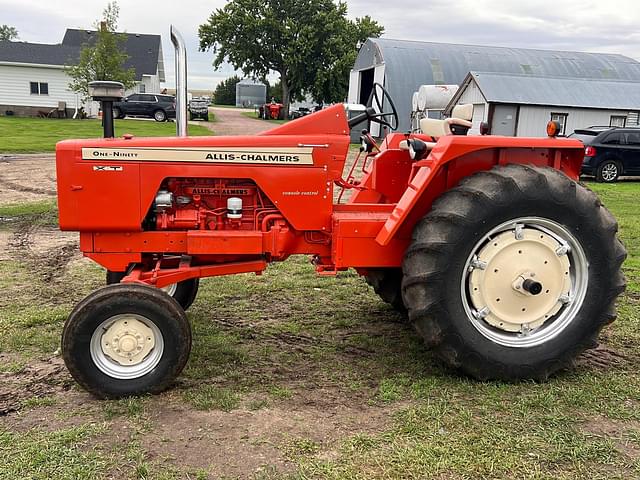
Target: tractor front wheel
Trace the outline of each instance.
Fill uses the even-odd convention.
[[[197,295],[199,287],[199,278],[187,280],[161,288],[167,294],[175,299],[185,311],[192,305]],[[128,274],[125,272],[121,272],[107,271],[106,276],[106,284],[109,285],[119,283]]]
[[[528,378],[542,380],[571,363],[585,349],[596,346],[599,330],[615,319],[615,301],[626,285],[620,267],[626,256],[625,249],[616,237],[617,222],[592,192],[555,169],[511,165],[472,175],[434,202],[431,212],[417,225],[403,263],[403,298],[414,326],[441,360],[479,379],[514,380]]]
[[[65,363],[73,378],[88,391],[101,398],[115,398],[146,393],[157,393],[167,388],[181,372],[188,359],[191,346],[191,329],[185,314],[176,301],[160,290],[148,286],[132,284],[119,284],[104,287],[92,293],[77,305],[69,317],[64,327],[62,339],[62,350]]]

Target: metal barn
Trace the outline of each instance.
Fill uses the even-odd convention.
[[[536,77],[575,78],[640,82],[640,63],[623,55],[613,54],[555,51],[410,41],[381,38],[370,38],[361,47],[351,72],[348,103],[365,103],[374,82],[382,83],[389,91],[396,104],[400,119],[399,131],[409,130],[412,95],[422,85],[462,84],[469,72],[487,72]]]
[[[547,77],[523,75],[479,72],[470,72],[462,83],[461,87],[446,107],[445,113],[449,113],[456,104],[472,103],[474,108],[472,133],[478,133],[479,124],[483,121],[488,122],[491,134],[513,136],[546,136],[545,126],[549,120],[557,120],[562,126],[561,134],[568,135],[576,129],[596,125],[625,126],[638,126],[640,106],[640,83],[621,80],[609,80],[563,77]]]
[[[263,83],[249,78],[245,78],[236,84],[236,107],[248,107],[252,108],[258,105],[262,105],[266,102],[267,86]]]

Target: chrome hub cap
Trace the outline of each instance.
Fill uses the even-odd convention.
[[[498,226],[486,235],[473,249],[467,260],[461,286],[463,305],[469,319],[480,333],[491,340],[502,345],[517,347],[538,345],[554,337],[571,323],[583,302],[588,280],[588,266],[582,249],[575,237],[561,225],[547,219],[528,217],[514,220]]]
[[[618,174],[618,170],[616,165],[612,163],[608,163],[610,164],[605,165],[602,170],[602,178],[606,181],[612,181],[616,178]]]
[[[123,379],[138,378],[150,372],[159,362],[162,356],[164,344],[161,332],[155,324],[145,317],[137,314],[122,314],[111,317],[103,322],[93,333],[90,344],[91,357],[100,371],[114,378]]]

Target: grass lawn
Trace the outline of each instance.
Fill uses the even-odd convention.
[[[81,120],[58,119],[21,118],[0,116],[0,153],[30,153],[53,152],[58,141],[77,138],[96,138],[102,136],[102,130],[101,121],[93,119]],[[126,119],[122,120],[115,120],[115,131],[118,136],[127,133],[142,137],[175,136],[176,126],[174,122],[157,122]],[[212,131],[200,126],[190,125],[189,130],[190,135],[212,135]]]
[[[241,275],[202,280],[198,298],[188,313],[195,337],[190,360],[177,385],[161,395],[112,401],[95,401],[76,387],[64,371],[33,384],[36,368],[55,356],[63,323],[76,302],[104,282],[104,272],[87,261],[75,260],[66,265],[38,251],[34,225],[55,232],[55,203],[13,204],[0,208],[0,240],[10,235],[9,250],[0,260],[0,383],[25,378],[29,383],[15,393],[22,398],[19,411],[0,418],[0,478],[137,478],[180,479],[184,478],[315,479],[640,479],[640,210],[637,206],[640,182],[623,182],[613,185],[589,184],[618,219],[629,257],[624,266],[629,288],[619,302],[619,318],[602,332],[603,349],[545,383],[477,382],[441,367],[401,317],[379,299],[358,275],[348,271],[335,278],[318,278],[305,257],[270,266],[263,276]]]

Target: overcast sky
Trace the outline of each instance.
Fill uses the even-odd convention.
[[[636,0],[542,0],[526,2],[501,0],[347,0],[349,16],[353,18],[368,14],[384,25],[386,38],[502,46],[618,53],[640,60],[640,2]],[[169,26],[172,22],[181,32],[186,41],[189,59],[189,88],[213,89],[218,82],[234,73],[233,67],[227,65],[215,71],[212,66],[213,54],[198,52],[198,28],[216,8],[224,6],[226,0],[120,0],[120,28],[130,33],[162,34],[168,88],[173,86],[173,49],[169,39]],[[61,43],[66,28],[90,28],[105,7],[107,0],[0,0],[0,23],[17,27],[21,41],[44,43]]]

